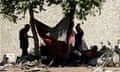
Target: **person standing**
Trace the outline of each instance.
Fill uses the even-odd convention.
[[[84,34],[83,30],[81,29],[80,24],[77,24],[75,28],[76,28],[77,33],[75,37],[75,48],[79,50],[81,50],[82,44],[82,38]]]
[[[28,55],[27,50],[29,44],[28,43],[28,38],[32,38],[32,36],[28,36],[27,34],[30,28],[30,25],[28,24],[26,24],[25,27],[20,30],[19,34],[20,46],[21,50],[22,48],[22,56],[27,56]]]

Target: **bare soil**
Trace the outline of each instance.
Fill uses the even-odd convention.
[[[40,68],[35,68],[28,70],[22,70],[18,67],[14,66],[10,67],[9,67],[4,70],[1,70],[0,72],[92,72],[96,69],[98,68],[96,67],[52,67],[44,68],[38,67]],[[111,70],[111,72],[120,72],[120,67],[115,67],[117,68],[113,67],[105,67],[103,68],[104,72],[107,72],[107,70]]]

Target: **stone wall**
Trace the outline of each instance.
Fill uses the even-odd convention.
[[[120,8],[120,0],[106,0],[106,4],[105,2],[102,10],[101,13],[101,15],[95,17],[89,16],[88,17],[87,21],[83,22],[85,23],[81,25],[83,30],[84,30],[84,38],[89,48],[92,45],[98,45],[100,49],[100,42],[104,42],[102,43],[107,44],[108,39],[112,44],[114,46],[116,43],[118,39],[120,39]],[[17,24],[10,22],[6,19],[2,18],[2,15],[0,15],[0,59],[2,58],[3,54],[8,53],[15,53],[17,57],[21,55],[21,49],[19,47],[19,30],[24,27],[24,24],[29,23],[29,15],[27,14],[25,19],[21,20],[18,20]],[[63,17],[62,10],[60,6],[54,6],[54,5],[50,7],[44,7],[48,9],[44,12],[44,11],[38,14],[35,14],[35,18],[36,18],[41,21],[50,26],[50,27],[54,27],[62,18]],[[28,41],[30,42],[30,46],[28,47],[33,47],[33,40],[31,39]],[[75,19],[75,24],[80,23],[80,20]],[[30,35],[32,35],[30,31],[29,34]]]

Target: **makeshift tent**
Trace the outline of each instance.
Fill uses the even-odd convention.
[[[36,26],[37,31],[39,35],[47,45],[49,48],[48,49],[50,53],[56,56],[62,57],[65,58],[68,56],[70,45],[72,42],[68,42],[72,40],[74,41],[74,39],[70,39],[71,37],[74,38],[74,36],[72,33],[73,28],[72,30],[74,24],[72,20],[73,19],[69,17],[65,17],[53,28],[51,28],[47,26],[41,22],[35,19],[33,19],[33,21]],[[48,35],[47,37],[46,33],[50,33],[49,37]]]

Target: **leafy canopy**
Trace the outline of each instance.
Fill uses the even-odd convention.
[[[23,13],[23,18],[27,10],[29,10],[32,5],[33,8],[37,8],[41,11],[46,9],[44,9],[44,4],[47,3],[48,5],[49,6],[53,4],[60,4],[63,9],[65,15],[71,15],[71,14],[76,16],[76,17],[80,19],[84,20],[88,19],[85,17],[89,14],[94,14],[96,8],[97,9],[99,10],[96,12],[100,12],[100,11],[102,4],[105,0],[1,0],[0,5],[0,13],[4,14],[5,19],[6,17],[10,20],[16,22],[16,19],[18,18],[17,14],[18,15],[22,13]],[[35,10],[34,12],[36,12]]]
[[[6,16],[8,19],[13,21],[16,22],[17,17],[18,19],[17,15],[23,13],[24,13],[24,16],[28,8],[29,9],[32,5],[33,8],[39,8],[39,10],[42,10],[43,8],[44,0],[1,0],[0,4],[1,8],[0,6],[1,9],[1,13],[3,13],[5,18]],[[37,6],[38,6],[39,7],[37,7]]]
[[[100,13],[100,12],[103,2],[105,2],[105,0],[65,0],[65,2],[63,4],[63,8],[64,12],[66,15],[70,13],[71,11],[72,8],[73,10],[73,4],[76,4],[75,9],[75,13],[74,13],[77,18],[85,20],[88,19],[85,17],[89,14],[95,15],[93,14],[96,12]]]

